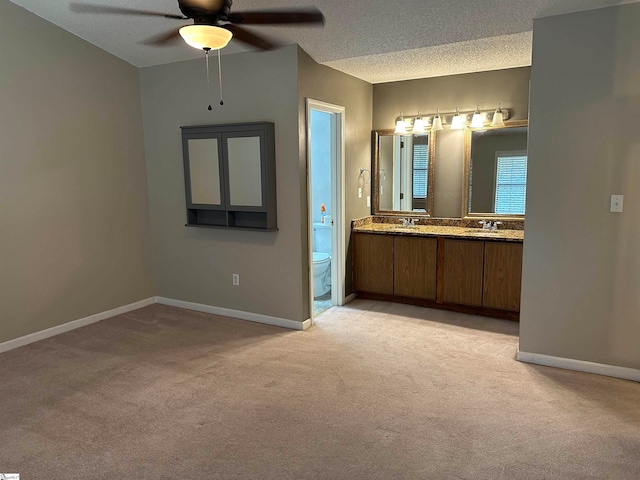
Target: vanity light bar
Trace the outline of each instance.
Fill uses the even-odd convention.
[[[395,121],[396,129],[395,134],[403,134],[422,133],[419,129],[415,129],[415,121],[417,120],[427,126],[425,132],[429,130],[428,125],[434,125],[434,119],[439,115],[442,124],[449,125],[453,128],[454,117],[458,115],[463,119],[465,125],[469,125],[471,120],[472,115],[477,114],[481,116],[483,127],[489,126],[491,124],[498,125],[502,124],[498,118],[494,118],[495,113],[502,114],[502,121],[508,120],[511,115],[508,109],[499,106],[497,109],[477,109],[466,111],[461,111],[457,109],[456,111],[442,113],[442,112],[428,114],[406,115],[401,114]],[[459,125],[460,120],[456,120],[455,127],[460,128]],[[401,125],[404,123],[405,128],[402,130]],[[440,124],[436,120],[435,124]]]

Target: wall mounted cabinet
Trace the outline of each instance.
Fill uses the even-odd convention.
[[[274,124],[266,122],[252,123],[181,127],[182,132],[187,220],[187,226],[218,228],[230,228],[269,231],[277,229],[275,153]]]

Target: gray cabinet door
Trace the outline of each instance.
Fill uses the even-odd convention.
[[[223,207],[225,199],[223,181],[223,170],[220,140],[219,136],[211,138],[187,138],[185,150],[185,173],[187,201],[190,208],[200,208]]]
[[[266,167],[264,130],[260,129],[239,132],[225,133],[222,136],[227,168],[227,203],[230,210],[239,210],[264,211],[266,207],[266,193],[263,187]]]

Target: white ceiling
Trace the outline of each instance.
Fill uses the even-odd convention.
[[[324,13],[326,20],[325,28],[309,28],[264,26],[251,28],[284,44],[297,43],[318,62],[373,83],[509,68],[531,65],[532,18],[640,1],[636,0],[311,0],[234,0],[232,11],[295,7],[314,5]],[[182,21],[151,17],[128,17],[120,15],[79,14],[69,11],[69,0],[10,0],[15,3],[138,67],[168,63],[202,57],[201,53],[181,43],[166,47],[154,47],[138,44],[143,40],[180,25]],[[81,3],[107,5],[179,14],[177,0],[74,0]],[[235,53],[248,49],[233,40],[223,53]]]

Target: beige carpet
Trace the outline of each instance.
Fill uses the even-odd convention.
[[[549,479],[640,479],[640,383],[519,363],[514,360],[517,344],[517,323],[385,303],[356,301],[344,308],[333,308],[319,317],[317,325],[304,333],[155,305],[0,355],[0,472],[20,472],[22,479]]]

